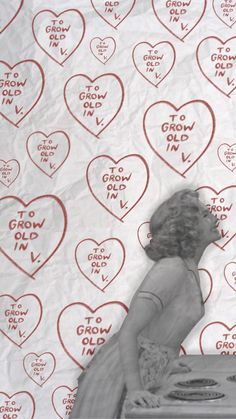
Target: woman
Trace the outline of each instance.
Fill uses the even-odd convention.
[[[207,246],[221,237],[217,229],[218,221],[198,199],[198,193],[191,190],[186,189],[176,193],[155,211],[150,222],[150,230],[152,237],[149,245],[145,248],[147,254],[155,263],[136,292],[131,302],[129,312],[119,332],[113,336],[99,351],[79,378],[78,393],[70,418],[93,419],[100,419],[125,417],[125,411],[133,406],[154,407],[159,407],[159,399],[154,393],[161,385],[162,379],[172,373],[189,371],[188,367],[180,363],[178,357],[181,343],[204,314],[204,308],[197,266],[202,255]]]

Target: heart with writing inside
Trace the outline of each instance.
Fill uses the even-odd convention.
[[[232,241],[236,234],[234,227],[234,222],[236,215],[236,186],[232,185],[225,188],[217,192],[215,189],[209,186],[202,186],[196,190],[200,192],[202,200],[212,214],[216,216],[218,220],[218,229],[222,238],[213,243],[222,250]]]
[[[87,168],[87,180],[90,191],[96,200],[109,212],[114,216],[121,221],[137,204],[141,199],[147,188],[149,180],[149,170],[146,162],[142,156],[134,154],[123,157],[117,161],[107,155],[96,156],[89,164]]]
[[[64,62],[77,50],[83,39],[85,31],[85,21],[83,16],[79,10],[75,9],[69,9],[57,14],[51,10],[43,10],[36,14],[32,23],[33,34],[37,43],[44,52],[51,58],[59,64],[63,65]]]
[[[138,44],[134,47],[132,55],[134,64],[137,70],[146,80],[152,84],[157,87],[168,75],[172,69],[174,65],[175,61],[175,50],[172,44],[169,42],[164,41],[153,45],[147,42],[142,42]]]
[[[59,338],[63,348],[67,354],[80,368],[84,369],[88,363],[103,344],[107,342],[110,337],[116,332],[123,321],[127,313],[127,308],[123,303],[116,301],[108,302],[94,309],[81,302],[77,302],[67,305],[60,313],[57,324]]]
[[[9,122],[16,126],[18,126],[23,119],[29,114],[36,105],[41,97],[44,87],[44,74],[40,64],[33,60],[25,60],[15,64],[14,66],[10,66],[7,62],[0,61],[0,77],[1,81],[0,90],[0,114]]]
[[[20,170],[20,166],[19,162],[15,159],[12,159],[7,161],[1,160],[0,161],[0,181],[4,186],[8,187],[15,181],[19,174]]]
[[[167,101],[162,101],[152,104],[146,111],[144,115],[143,124],[144,132],[148,143],[154,152],[174,171],[184,177],[187,172],[202,156],[208,148],[213,138],[215,129],[215,119],[213,111],[207,102],[200,100],[193,100],[178,107]]]
[[[99,134],[112,122],[119,112],[122,106],[124,98],[124,90],[122,82],[118,76],[109,72],[100,76],[93,80],[84,74],[78,74],[71,77],[66,83],[64,91],[64,97],[67,108],[73,117],[88,131],[92,134],[98,137]]]
[[[59,418],[63,419],[68,416],[69,416],[72,410],[75,400],[77,393],[78,387],[72,389],[67,386],[59,386],[53,391],[52,398],[52,403],[54,410],[59,417]]]
[[[65,208],[62,202],[55,195],[43,195],[35,198],[26,204],[26,203],[19,198],[14,196],[7,196],[0,199],[0,251],[16,266],[28,275],[32,277],[44,266],[57,250],[61,244],[65,235],[67,223],[67,216]]]
[[[100,37],[96,37],[91,40],[90,45],[90,49],[92,53],[101,63],[105,64],[113,55],[115,51],[116,47],[116,42],[113,37],[107,37],[103,39],[99,38]]]
[[[222,0],[213,0],[212,4],[213,8],[214,11],[218,18],[229,27],[232,28],[232,27],[236,21],[236,2],[235,2],[231,0],[229,2]]]
[[[48,135],[40,131],[38,131],[33,133],[28,137],[26,145],[27,151],[30,158],[33,163],[44,173],[51,178],[55,173],[63,164],[66,160],[69,154],[70,150],[70,140],[67,134],[63,131],[56,131]]]
[[[233,93],[236,88],[236,65],[235,61],[236,47],[236,36],[224,41],[215,36],[203,39],[199,44],[196,51],[198,65],[202,73],[211,84],[228,97]]]
[[[1,405],[0,418],[3,419],[33,419],[35,412],[35,402],[33,396],[27,391],[20,391],[10,396],[4,392],[0,392],[0,407]]]
[[[24,358],[23,363],[24,369],[29,378],[37,384],[42,387],[49,379],[52,375],[55,369],[56,365],[56,360],[53,354],[49,352],[46,352],[38,356],[36,353],[28,353]]]
[[[125,249],[123,244],[118,238],[110,238],[105,240],[100,243],[90,238],[82,241],[77,245],[75,252],[75,257],[77,265],[81,273],[96,287],[102,291],[104,291],[119,274],[124,264],[125,258]]]
[[[202,354],[207,354],[228,355],[236,355],[236,325],[230,327],[224,323],[219,321],[215,321],[206,325],[201,332],[199,339],[200,347]]]
[[[199,0],[194,2],[190,0],[186,1],[176,1],[156,0],[152,0],[152,4],[154,12],[156,17],[163,26],[176,37],[182,40],[196,27],[202,18],[206,10],[207,0]]]
[[[148,245],[152,237],[151,233],[150,232],[150,223],[149,221],[145,221],[147,222],[143,222],[138,228],[137,233],[138,240],[141,246],[144,248]]]
[[[23,5],[24,0],[1,0],[1,5],[0,26],[0,34],[10,25],[19,13]]]
[[[224,276],[227,283],[235,292],[236,290],[236,262],[231,262],[227,264],[224,269]]]
[[[133,8],[135,4],[136,0],[121,0],[113,2],[109,2],[105,0],[91,0],[91,3],[94,9],[101,18],[105,20],[108,24],[115,28],[129,15]]]
[[[1,332],[11,341],[15,344],[20,347],[27,341],[37,328],[41,320],[42,316],[42,305],[40,299],[36,295],[32,294],[26,294],[17,298],[7,294],[5,295],[0,295],[0,306]]]
[[[226,167],[231,171],[233,172],[235,170],[236,166],[236,144],[228,145],[230,144],[223,143],[218,147],[217,152],[218,156],[220,160],[223,164]]]

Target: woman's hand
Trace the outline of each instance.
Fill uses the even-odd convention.
[[[184,363],[179,359],[173,361],[170,372],[170,376],[172,374],[183,373],[187,373],[191,371],[191,369],[188,365]]]
[[[129,391],[126,398],[125,405],[126,410],[129,410],[134,407],[148,407],[152,408],[160,406],[160,402],[158,396],[148,391],[143,390],[140,390],[136,391]]]

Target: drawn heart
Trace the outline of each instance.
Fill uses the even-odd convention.
[[[94,286],[103,291],[110,285],[120,272],[124,264],[125,258],[125,249],[123,244],[118,238],[110,238],[99,243],[92,239],[86,239],[81,241],[77,246],[75,252],[75,257],[77,265],[80,271]]]
[[[236,233],[234,229],[234,222],[236,215],[236,208],[235,204],[236,196],[236,185],[231,186],[227,187],[218,192],[210,186],[203,186],[198,188],[197,191],[200,191],[204,202],[212,214],[217,216],[219,222],[218,229],[221,235],[221,239],[213,243],[223,251],[230,241],[235,237]]]
[[[58,416],[62,419],[66,418],[65,417],[70,415],[76,396],[78,388],[78,387],[72,389],[67,386],[59,386],[53,391],[52,398],[52,404],[55,411]]]
[[[97,137],[114,119],[119,112],[122,106],[124,98],[124,90],[122,82],[119,77],[114,74],[110,73],[108,74],[104,74],[93,80],[87,76],[82,74],[78,74],[70,78],[66,83],[64,91],[64,97],[67,108],[73,117],[88,131]]]
[[[27,341],[37,328],[41,320],[42,316],[42,305],[40,299],[36,295],[32,294],[26,294],[17,298],[7,294],[5,295],[0,295],[0,316],[2,325],[0,330],[8,339],[16,345],[20,347]]]
[[[202,18],[205,12],[207,4],[207,0],[198,0],[197,2],[187,1],[177,1],[156,0],[152,0],[152,6],[155,14],[160,23],[171,33],[178,38],[182,40],[196,27]]]
[[[224,165],[226,167],[231,171],[233,172],[235,170],[236,166],[236,144],[228,145],[230,144],[222,143],[218,148],[217,153],[220,160]]]
[[[59,337],[62,347],[67,354],[80,368],[84,369],[85,367],[100,347],[115,333],[127,314],[128,309],[123,303],[116,301],[108,302],[94,309],[81,302],[77,302],[67,305],[61,312],[58,318],[57,327]]]
[[[234,262],[229,262],[225,267],[224,272],[224,276],[226,281],[231,288],[235,291],[236,291],[236,263]]]
[[[78,9],[69,9],[57,14],[51,10],[43,10],[36,14],[33,20],[32,25],[33,34],[36,41],[40,48],[51,58],[56,62],[61,65],[74,53],[81,43],[83,39],[85,31],[85,21],[83,16]]]
[[[45,383],[52,375],[55,369],[56,365],[56,360],[53,354],[49,352],[46,352],[38,356],[36,353],[30,353],[25,356],[23,362],[24,369],[29,378],[32,380],[38,385],[42,387]]]
[[[234,57],[236,53],[236,37],[233,37],[224,42],[220,39],[216,37],[209,37],[202,40],[198,45],[196,54],[199,67],[202,73],[210,83],[214,85],[218,90],[230,98],[231,93],[236,89],[236,66]]]
[[[35,412],[35,403],[34,399],[31,394],[27,391],[20,391],[10,396],[6,393],[0,391],[0,403],[1,409],[0,418],[2,419],[6,418],[11,419],[15,418],[20,419],[33,419]],[[9,415],[9,411],[12,412]]]
[[[229,27],[232,28],[236,20],[236,3],[228,2],[228,3],[222,0],[213,0],[213,9],[218,18]]]
[[[48,261],[52,257],[59,247],[65,235],[67,223],[67,216],[65,208],[62,202],[55,195],[45,195],[34,198],[27,204],[17,197],[13,196],[7,196],[0,199],[0,223],[1,227],[0,234],[0,250],[11,262],[25,273],[31,277],[39,271]]]
[[[18,127],[18,125],[31,111],[35,107],[42,95],[44,87],[44,74],[40,64],[33,60],[25,60],[20,62],[19,62],[12,66],[3,61],[0,61],[0,76],[1,80],[0,91],[0,114],[9,122]]]
[[[141,246],[144,248],[148,245],[152,236],[149,229],[150,223],[151,222],[144,222],[138,227],[137,234],[138,240]]]
[[[96,37],[91,40],[90,45],[90,49],[92,53],[101,63],[105,64],[113,55],[116,49],[116,41],[111,37],[107,37],[103,39],[99,38],[100,37]]]
[[[0,34],[9,26],[16,17],[20,11],[22,7],[24,0],[1,0],[1,6],[0,25]]]
[[[156,87],[165,79],[172,69],[174,65],[176,56],[174,46],[169,42],[164,41],[153,45],[147,42],[142,42],[136,45],[133,50],[132,56],[134,64],[137,70],[145,79]]]
[[[51,178],[55,173],[63,164],[66,160],[69,154],[70,150],[70,140],[67,134],[63,131],[56,131],[48,135],[47,135],[42,132],[38,131],[33,133],[28,137],[26,145],[27,151],[30,158],[33,163],[44,173]]]
[[[0,181],[3,185],[8,187],[15,181],[19,174],[20,170],[20,166],[19,162],[15,159],[12,159],[7,161],[1,160],[0,161]]]
[[[137,204],[141,199],[147,188],[149,180],[149,170],[146,162],[142,156],[134,154],[123,157],[117,161],[107,155],[101,155],[94,158],[89,164],[87,168],[87,182],[90,190],[95,199],[109,212],[114,216],[121,221]]]
[[[174,171],[184,177],[187,172],[203,155],[209,146],[213,138],[215,129],[215,117],[213,111],[207,102],[199,100],[194,100],[183,104],[178,108],[170,102],[164,101],[157,102],[151,105],[146,111],[144,115],[143,126],[145,135],[148,143],[154,152]]]
[[[236,355],[236,325],[229,327],[222,322],[215,321],[206,325],[201,332],[199,340],[200,345],[200,349],[203,355],[204,354],[231,355]]]
[[[203,302],[206,303],[206,302],[209,298],[211,294],[213,286],[213,282],[212,277],[210,273],[207,269],[201,268],[199,269],[198,269],[200,277],[201,290],[202,292]]]
[[[109,2],[112,4],[107,4],[110,3],[104,0],[91,0],[91,3],[96,13],[110,25],[115,28],[127,17],[132,10],[135,4],[136,0],[120,0],[116,2]]]

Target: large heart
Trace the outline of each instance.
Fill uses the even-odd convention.
[[[188,170],[198,161],[208,148],[213,138],[215,129],[215,119],[214,114],[209,104],[204,101],[198,100],[194,100],[183,104],[180,108],[167,101],[162,101],[152,104],[146,111],[144,115],[143,125],[146,138],[150,146],[157,155],[174,171],[184,177]]]
[[[231,288],[235,291],[236,291],[236,262],[229,262],[225,267],[224,272],[224,276],[226,281]]]
[[[226,167],[231,171],[233,172],[235,170],[236,166],[236,144],[228,145],[230,144],[223,143],[218,147],[217,152],[218,156],[220,160],[224,165]]]
[[[80,368],[84,369],[94,355],[102,345],[106,343],[111,336],[115,333],[127,314],[127,308],[123,303],[116,301],[108,302],[94,309],[81,302],[77,302],[67,305],[60,313],[57,324],[59,338],[63,348],[67,354]]]
[[[64,419],[64,418],[69,416],[72,410],[73,405],[77,394],[78,387],[72,389],[67,386],[59,386],[53,391],[52,398],[52,404],[55,411],[59,418]]]
[[[157,18],[164,27],[176,37],[182,40],[195,28],[202,18],[206,10],[207,0],[200,0],[193,2],[190,0],[186,1],[158,0],[152,0],[152,4],[154,12]]]
[[[53,354],[49,352],[46,352],[38,356],[36,353],[28,353],[24,358],[23,363],[24,369],[29,378],[33,381],[38,385],[42,387],[45,383],[52,375],[55,369],[56,365],[56,360]]]
[[[231,1],[227,2],[228,1],[218,0],[213,0],[212,5],[213,5],[213,9],[218,18],[229,27],[232,28],[236,20],[236,3]]]
[[[12,160],[4,161],[5,160],[0,160],[0,182],[4,185],[8,187],[15,181],[19,174],[20,170],[20,166],[19,162],[15,159],[10,159]]]
[[[1,0],[1,6],[0,25],[0,34],[9,26],[16,17],[20,11],[22,7],[24,0]]]
[[[113,37],[107,37],[103,39],[99,38],[100,37],[96,37],[91,40],[90,45],[90,49],[92,53],[98,60],[104,64],[112,57],[115,51],[116,47],[116,42]]]
[[[15,64],[14,66],[10,66],[7,62],[0,61],[0,77],[1,81],[0,88],[0,114],[9,122],[16,126],[27,116],[36,105],[41,97],[44,87],[44,74],[40,64],[33,60],[25,60]]]
[[[203,354],[207,354],[230,355],[236,355],[236,325],[229,327],[222,322],[215,321],[206,325],[201,332],[199,340],[200,345],[200,349]]]
[[[33,163],[44,173],[51,178],[55,173],[63,164],[67,158],[69,154],[70,150],[70,140],[67,134],[63,131],[56,131],[48,135],[42,132],[38,131],[33,133],[28,137],[26,145],[28,154]]]
[[[69,9],[57,14],[51,10],[43,10],[36,14],[32,23],[33,34],[36,41],[42,50],[50,57],[59,64],[61,65],[72,55],[82,42],[85,31],[85,21],[83,16],[78,9]]]
[[[43,195],[35,198],[26,204],[20,198],[13,196],[7,196],[0,199],[0,250],[11,262],[28,275],[32,277],[45,265],[58,249],[65,235],[67,223],[67,216],[65,208],[62,202],[55,195]]]
[[[125,249],[123,244],[118,238],[110,238],[99,243],[92,239],[86,239],[81,241],[77,246],[75,252],[75,258],[80,271],[94,286],[103,291],[110,285],[120,272],[124,264],[125,258]]]
[[[174,65],[175,61],[175,50],[172,44],[169,42],[164,41],[153,45],[147,42],[142,42],[138,44],[134,47],[132,55],[134,64],[137,70],[145,79],[156,87],[165,79],[172,69]]]
[[[107,155],[96,156],[89,164],[87,168],[87,180],[90,191],[96,200],[108,211],[114,216],[121,221],[134,207],[141,199],[147,188],[149,180],[149,170],[146,162],[142,156],[133,154],[124,157],[117,161]]]
[[[118,76],[109,72],[100,76],[93,80],[83,74],[78,74],[71,77],[66,83],[64,90],[64,97],[67,108],[73,117],[88,131],[94,135],[97,136],[111,123],[121,109],[124,98],[124,90],[122,82]]]
[[[204,202],[212,214],[217,216],[219,223],[218,229],[221,235],[221,239],[213,243],[218,247],[223,250],[224,250],[228,243],[235,237],[236,233],[234,229],[235,220],[236,214],[236,186],[232,185],[232,186],[227,187],[218,192],[213,188],[209,186],[203,186],[198,188],[197,191],[201,191],[201,195]]]
[[[133,8],[135,4],[136,0],[121,0],[113,2],[108,2],[105,0],[91,0],[91,3],[94,9],[102,19],[103,19],[109,24],[113,27],[115,28],[126,18]]]
[[[42,305],[40,299],[36,295],[32,294],[26,294],[17,298],[7,294],[0,296],[0,304],[1,332],[11,341],[15,344],[20,347],[27,341],[37,328],[41,320],[42,316]]]
[[[230,98],[231,93],[236,89],[236,66],[235,62],[236,46],[236,37],[232,37],[224,42],[217,37],[213,37],[204,38],[198,45],[196,54],[199,67],[202,73],[210,83],[214,85],[217,89]]]
[[[27,391],[20,391],[10,396],[6,393],[0,391],[0,404],[1,408],[0,415],[0,419],[14,419],[12,418],[21,419],[33,419],[35,412],[35,403],[34,399],[31,394]]]

